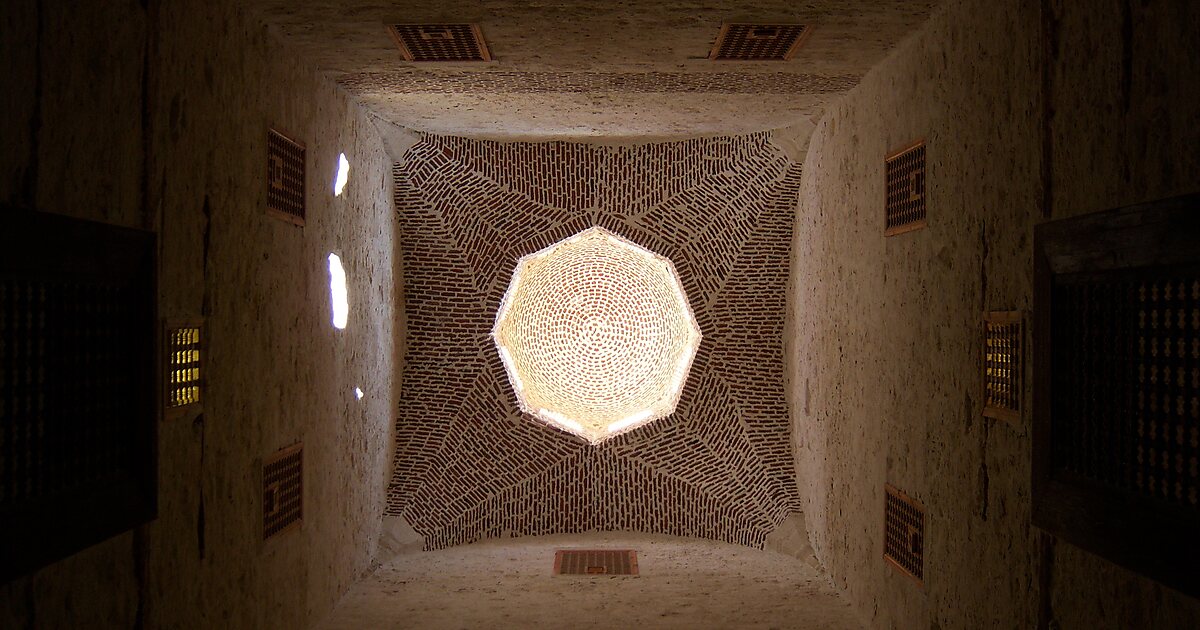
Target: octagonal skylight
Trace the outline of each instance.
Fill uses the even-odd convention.
[[[521,409],[540,420],[595,444],[673,413],[702,337],[672,262],[597,226],[520,259],[497,314],[493,336]]]

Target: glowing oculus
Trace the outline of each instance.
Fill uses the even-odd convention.
[[[673,413],[702,337],[672,262],[597,226],[519,260],[496,317],[493,338],[521,409],[539,420],[595,444]]]

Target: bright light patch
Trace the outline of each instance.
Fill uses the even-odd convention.
[[[543,408],[539,410],[540,414],[552,422],[557,424],[562,428],[576,434],[584,435],[586,433],[584,427],[580,424],[559,413],[552,411]]]
[[[340,196],[343,192],[348,181],[348,175],[350,166],[344,152],[339,155],[339,164],[334,185],[334,190],[335,196]]]
[[[356,387],[354,391],[355,391],[355,396],[357,400],[361,400],[363,398],[364,394],[361,388]]]
[[[614,434],[638,424],[650,418],[653,415],[654,409],[647,409],[613,423],[606,428],[610,434]]]
[[[519,376],[515,373],[514,363],[511,355],[507,348],[500,347],[500,353],[504,364],[510,376],[511,382],[516,391],[520,392],[523,388],[523,384]]]
[[[335,328],[344,329],[347,324],[349,307],[348,300],[346,275],[338,255],[331,253],[328,258],[329,264],[332,311],[332,324]]]
[[[493,338],[521,410],[540,420],[595,444],[671,414],[677,404],[701,336],[673,265],[665,258],[601,228],[592,228],[520,259],[496,316]]]

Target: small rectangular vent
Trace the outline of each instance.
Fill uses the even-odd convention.
[[[168,416],[180,415],[188,409],[198,406],[202,401],[204,381],[203,366],[203,325],[199,320],[169,322],[165,324],[163,344],[165,365],[164,374],[164,405]]]
[[[304,145],[288,137],[276,130],[272,129],[268,131],[267,156],[267,205],[268,213],[287,222],[300,226],[304,226],[306,209],[306,151]]]
[[[984,416],[1007,421],[1019,421],[1021,412],[1023,355],[1022,349],[1023,337],[1022,313],[1018,311],[984,313],[984,363],[985,397]]]
[[[411,62],[481,62],[490,61],[491,57],[480,27],[474,24],[394,24],[389,27],[405,59]]]
[[[263,483],[262,505],[263,521],[263,538],[266,540],[300,525],[303,515],[303,445],[299,443],[281,450],[264,461],[262,473]]]
[[[885,157],[886,181],[885,222],[885,235],[890,236],[926,227],[925,168],[925,145],[922,141]]]
[[[794,24],[760,24],[726,23],[722,27],[709,57],[713,60],[768,61],[785,61],[791,59],[809,32],[809,28],[804,25]]]
[[[885,484],[885,511],[884,558],[895,567],[923,585],[924,507],[890,484]]]
[[[632,550],[558,550],[555,555],[554,570],[554,575],[638,575],[638,569],[636,552]]]

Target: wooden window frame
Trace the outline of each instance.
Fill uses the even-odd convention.
[[[1200,513],[1117,488],[1057,467],[1054,460],[1053,407],[1053,314],[1056,276],[1071,274],[1104,274],[1167,266],[1200,265],[1200,195],[1190,195],[1041,224],[1035,227],[1035,294],[1033,321],[1033,419],[1032,524],[1062,539],[1191,596],[1200,596],[1200,546],[1197,542]]]
[[[120,473],[107,480],[81,480],[62,492],[9,503],[0,513],[0,582],[24,575],[150,521],[157,517],[158,465],[158,377],[156,349],[157,309],[157,238],[154,233],[53,214],[0,205],[0,278],[28,279],[85,284],[119,281],[127,286],[134,304],[132,328],[145,332],[128,341],[135,368],[128,376],[134,396],[127,401],[126,416],[131,437],[120,465]],[[57,397],[47,397],[45,415],[53,418]]]

